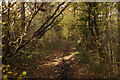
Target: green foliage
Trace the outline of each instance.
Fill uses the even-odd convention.
[[[86,64],[90,63],[90,60],[88,55],[84,52],[74,52],[74,55],[75,53],[80,64],[83,63],[81,64]]]

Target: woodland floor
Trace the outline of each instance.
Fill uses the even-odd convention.
[[[58,78],[62,79],[66,78],[69,79],[73,78],[72,79],[91,78],[97,78],[95,77],[100,78],[105,76],[103,75],[106,75],[106,71],[105,73],[105,74],[104,74],[100,72],[96,73],[92,70],[91,71],[91,66],[89,64],[85,64],[78,62],[78,58],[77,57],[74,53],[75,48],[72,43],[68,42],[64,42],[61,46],[56,49],[52,50],[51,52],[47,52],[50,54],[47,56],[46,55],[44,59],[39,58],[37,54],[35,57],[35,58],[28,59],[24,57],[22,58],[16,58],[13,62],[12,60],[13,67],[12,65],[13,70],[14,72],[14,70],[18,72],[27,71],[27,75],[24,77],[28,78],[32,78],[47,79],[54,79]],[[111,75],[107,76],[110,77],[111,77]]]
[[[37,67],[35,71],[34,69],[33,76],[32,74],[31,78],[91,78],[93,73],[90,72],[88,68],[88,65],[86,64],[78,64],[78,61],[75,54],[72,54],[72,53],[74,49],[74,47],[72,47],[70,43],[66,43],[68,44],[63,45],[57,49],[53,51],[52,50],[52,55],[45,57],[44,61],[39,60],[41,59],[36,60],[35,64],[39,64],[41,65]]]

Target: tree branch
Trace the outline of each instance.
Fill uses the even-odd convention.
[[[55,16],[55,17],[52,15],[54,18],[53,19],[42,31],[40,31],[41,27],[45,27],[43,25],[34,33],[32,37],[23,44],[17,48],[14,52],[15,55],[16,53],[17,52],[21,49],[27,44],[35,37],[40,33],[41,33],[47,29],[55,20],[61,13],[62,15],[62,12],[66,9],[69,4],[69,2],[60,12],[59,14]],[[49,21],[49,19],[51,19],[50,17],[46,22],[46,23],[43,23],[44,25]],[[56,12],[58,8],[55,10],[55,11],[54,15],[55,15]],[[63,4],[64,3],[60,4],[63,5]],[[40,32],[38,32],[39,30]],[[59,6],[60,8],[60,5]]]

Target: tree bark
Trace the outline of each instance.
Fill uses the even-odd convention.
[[[21,3],[21,28],[23,29],[25,26],[25,8],[24,4],[26,3],[22,2]]]
[[[118,39],[119,43],[118,47],[119,49],[117,50],[119,50],[117,59],[118,65],[118,70],[119,72],[120,64],[120,0],[118,3],[118,35],[119,33]],[[120,77],[120,74],[118,72],[118,77]]]
[[[11,54],[10,45],[9,46],[10,38],[10,7],[11,3],[8,3],[8,5],[7,16],[3,15],[3,16],[7,18],[2,18],[2,22],[3,22],[7,23],[2,25],[5,27],[6,27],[6,29],[4,33],[5,33],[5,37],[1,40],[3,40],[3,44],[5,47],[4,46],[2,50],[3,52],[2,58],[3,56],[2,61],[4,61],[6,56],[10,54]]]
[[[118,3],[118,50],[117,59],[118,67],[120,67],[120,0]]]

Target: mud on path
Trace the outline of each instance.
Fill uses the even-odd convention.
[[[46,57],[43,63],[39,66],[38,66],[36,70],[34,70],[32,78],[54,78],[52,79],[59,78],[84,78],[89,76],[89,71],[87,67],[87,65],[79,65],[77,59],[75,55],[73,54],[72,53],[74,49],[70,43],[66,42],[65,42],[63,46],[57,49],[52,52],[52,55]],[[34,63],[38,64],[42,62],[41,61],[39,60]]]

